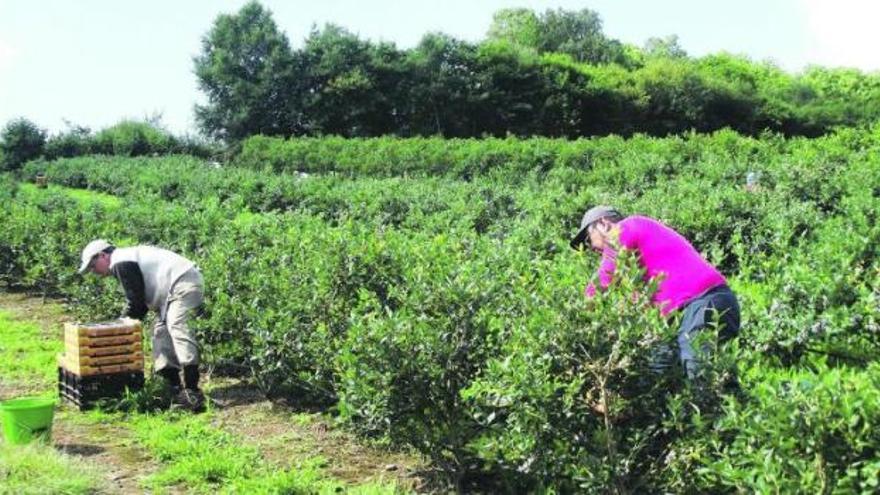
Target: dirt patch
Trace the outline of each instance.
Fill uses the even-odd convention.
[[[132,439],[131,434],[126,428],[112,424],[86,422],[75,415],[82,414],[73,409],[61,411],[53,426],[53,443],[58,450],[72,456],[83,458],[93,465],[98,466],[105,477],[105,485],[110,493],[142,493],[141,481],[159,468],[143,449],[138,448]]]
[[[328,474],[342,481],[355,485],[371,482],[394,482],[404,489],[418,491],[424,486],[424,480],[415,475],[425,468],[425,463],[418,456],[389,451],[368,445],[351,434],[334,426],[332,418],[323,413],[307,412],[295,412],[289,407],[278,405],[264,398],[255,387],[243,380],[214,378],[208,386],[208,392],[215,406],[214,411],[216,425],[258,447],[264,458],[282,468],[289,468],[314,457],[321,457],[327,461],[323,468]]]
[[[0,310],[10,311],[15,319],[25,320],[39,325],[44,335],[48,338],[61,338],[63,334],[63,323],[75,321],[66,313],[62,301],[32,296],[25,293],[11,293],[0,290]]]
[[[0,378],[0,400],[4,400],[29,396],[42,395],[46,395],[46,383],[25,383],[11,382]]]

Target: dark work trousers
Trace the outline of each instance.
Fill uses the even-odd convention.
[[[687,303],[682,309],[682,316],[677,336],[678,352],[678,359],[689,379],[694,379],[699,370],[700,355],[708,353],[711,346],[707,343],[703,344],[699,350],[694,348],[694,342],[704,329],[710,328],[718,334],[699,338],[717,338],[720,343],[736,338],[740,329],[740,309],[736,296],[727,285],[720,285],[709,290]],[[663,346],[659,347],[652,360],[652,369],[657,372],[662,372],[670,367],[674,359],[672,346]]]

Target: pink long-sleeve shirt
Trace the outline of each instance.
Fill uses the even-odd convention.
[[[713,266],[709,264],[683,236],[656,220],[638,215],[628,217],[617,223],[619,230],[619,245],[624,248],[637,251],[640,264],[646,269],[645,280],[661,276],[658,289],[653,298],[653,303],[661,308],[661,313],[665,315],[681,307],[694,298],[713,288],[726,283],[726,279]],[[605,246],[602,255],[602,261],[598,270],[599,283],[603,289],[610,285],[616,266],[615,262],[617,254],[613,247]],[[595,296],[596,289],[594,283],[589,283],[585,290],[586,297]]]

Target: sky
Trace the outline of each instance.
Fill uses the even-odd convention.
[[[17,117],[27,118],[54,134],[66,130],[66,122],[98,130],[128,118],[142,120],[160,115],[163,126],[176,134],[196,134],[192,106],[205,101],[193,72],[192,58],[201,51],[201,40],[220,13],[236,13],[247,0],[148,0],[0,0],[0,126]],[[859,68],[864,71],[880,70],[880,31],[874,26],[880,17],[880,2],[869,0],[745,0],[731,1],[691,0],[438,0],[261,0],[294,48],[299,48],[313,25],[337,24],[366,39],[394,42],[400,48],[412,48],[426,32],[439,31],[470,42],[484,39],[495,10],[526,7],[540,13],[548,9],[578,10],[588,8],[599,13],[607,36],[640,46],[649,38],[677,35],[681,46],[693,57],[724,51],[770,61],[793,73],[812,65]]]

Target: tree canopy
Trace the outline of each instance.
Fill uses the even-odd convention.
[[[727,127],[752,136],[767,130],[793,135],[817,136],[839,125],[856,125],[873,122],[880,114],[880,76],[849,69],[812,68],[801,74],[790,74],[772,64],[726,53],[691,58],[674,35],[650,38],[641,48],[604,35],[600,16],[593,11],[506,9],[496,12],[484,40],[474,44],[442,33],[426,33],[415,47],[403,50],[390,43],[368,41],[337,25],[314,26],[301,48],[293,49],[266,9],[253,1],[234,14],[220,15],[203,39],[202,52],[194,59],[196,76],[208,102],[195,108],[198,124],[208,136],[234,142],[255,134],[286,136],[313,135],[374,136],[378,135],[468,137],[509,135],[563,137],[641,133],[663,135],[691,130],[710,131]]]

